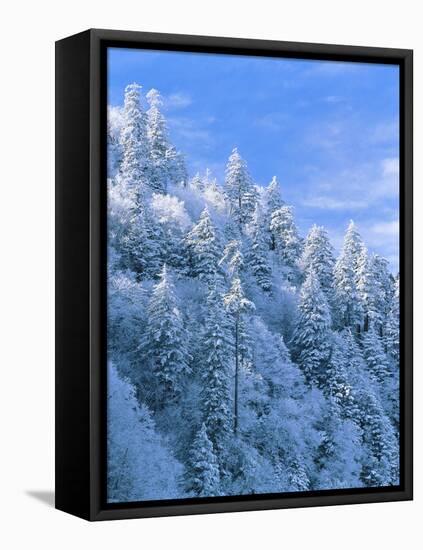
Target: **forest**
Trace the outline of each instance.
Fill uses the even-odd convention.
[[[123,106],[108,108],[108,307],[107,484],[108,502],[122,502],[386,486],[399,485],[399,275],[393,276],[387,260],[367,248],[354,221],[349,222],[341,249],[337,254],[324,227],[312,224],[306,236],[299,233],[292,205],[286,203],[276,176],[266,185],[256,184],[241,153],[235,147],[228,155],[224,180],[219,182],[205,166],[203,172],[188,175],[184,155],[172,144],[159,92],[153,88],[145,96],[140,85],[127,85]]]

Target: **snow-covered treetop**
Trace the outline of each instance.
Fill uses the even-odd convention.
[[[233,314],[240,314],[255,309],[255,305],[251,301],[246,298],[244,291],[242,287],[241,280],[237,276],[233,278],[230,289],[223,299],[225,307],[227,311]]]
[[[158,90],[153,88],[147,93],[146,97],[151,107],[159,107],[163,105],[163,101],[161,96]]]

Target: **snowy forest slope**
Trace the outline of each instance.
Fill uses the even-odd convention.
[[[386,259],[368,250],[353,222],[348,226],[340,255],[336,256],[325,227],[313,225],[305,237],[299,234],[292,206],[284,202],[276,176],[265,188],[256,184],[237,148],[229,155],[224,182],[217,182],[205,166],[204,173],[189,177],[182,154],[171,143],[158,92],[151,89],[144,99],[139,84],[126,87],[124,106],[108,110],[108,500],[114,502],[395,485],[399,483],[399,278],[391,276]]]

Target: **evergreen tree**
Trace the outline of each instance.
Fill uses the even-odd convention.
[[[385,414],[379,402],[373,393],[368,390],[361,390],[358,394],[360,420],[359,421],[362,432],[363,445],[367,453],[362,467],[361,478],[365,485],[371,487],[379,486],[394,485],[399,483],[399,452],[398,441],[395,435],[394,429]]]
[[[176,150],[176,149],[173,145],[169,145],[168,149],[167,149],[165,158],[167,169],[167,178],[169,182],[174,185],[179,185],[183,187],[186,187],[188,180],[188,174],[186,166],[185,159],[182,153]]]
[[[149,103],[149,108],[147,112],[147,135],[149,144],[151,164],[151,172],[149,180],[149,185],[154,191],[162,193],[166,191],[169,173],[168,154],[170,146],[168,138],[168,134],[165,120],[160,110],[162,104],[162,100],[159,92],[155,89],[151,89],[146,96]]]
[[[392,357],[397,363],[399,360],[399,347],[400,343],[399,336],[400,312],[399,295],[399,275],[395,281],[395,292],[391,298],[389,311],[387,316],[385,341],[386,343],[386,350],[390,357]]]
[[[191,275],[200,279],[211,280],[219,273],[219,262],[222,253],[219,239],[215,228],[212,221],[207,207],[206,206],[201,214],[198,222],[193,227],[186,236],[185,241],[189,257],[189,262],[191,269]]]
[[[157,278],[163,263],[163,257],[161,246],[163,243],[163,233],[160,224],[155,219],[150,210],[149,206],[145,200],[144,204],[138,207],[138,213],[134,213],[129,221],[128,225],[122,233],[120,238],[121,266],[125,269],[129,269],[135,273],[139,279]]]
[[[235,148],[229,158],[226,169],[225,188],[225,192],[228,204],[230,216],[234,219],[239,228],[242,228],[248,220],[251,214],[251,195],[253,188],[250,176],[248,172],[246,163]]]
[[[299,306],[299,314],[292,341],[294,353],[294,358],[298,363],[303,371],[307,381],[312,386],[322,387],[325,382],[325,375],[330,355],[331,319],[328,305],[317,278],[313,271],[309,271],[306,279],[301,288]]]
[[[230,434],[232,421],[230,387],[230,374],[228,369],[229,359],[233,353],[233,347],[230,335],[228,331],[228,321],[216,284],[214,284],[209,292],[207,300],[207,311],[201,340],[202,372],[202,409],[204,421],[208,435],[213,444],[215,450],[219,453],[223,452],[225,442]]]
[[[274,176],[271,181],[268,185],[265,192],[266,210],[270,215],[284,205],[284,202],[281,197],[280,188],[279,183],[276,176]]]
[[[227,243],[223,252],[223,255],[220,261],[220,265],[226,265],[228,272],[231,277],[236,276],[240,278],[243,273],[245,266],[244,256],[241,250],[242,242],[239,240],[232,240]]]
[[[362,318],[362,309],[359,297],[359,293],[357,282],[359,271],[360,259],[362,255],[363,243],[359,234],[353,221],[351,221],[348,228],[345,236],[342,250],[340,255],[336,262],[334,271],[335,307],[337,323],[340,328],[345,327],[353,327],[357,329],[361,326]]]
[[[187,338],[179,305],[172,279],[164,264],[159,281],[155,286],[148,307],[148,320],[144,343],[146,352],[152,363],[152,367],[157,381],[157,390],[155,408],[160,409],[166,404],[179,398],[184,382],[184,378],[190,371],[189,362],[190,356],[186,346]]]
[[[238,413],[239,405],[238,401],[239,393],[239,372],[240,364],[245,353],[244,347],[245,339],[245,331],[244,318],[245,314],[255,308],[254,304],[246,298],[239,277],[234,276],[228,293],[224,296],[223,300],[225,308],[232,317],[234,322],[235,371],[234,378],[234,434],[237,435],[238,429]]]
[[[272,287],[271,274],[271,269],[269,261],[263,222],[263,216],[259,205],[257,204],[252,221],[251,236],[251,240],[247,257],[247,261],[249,268],[255,279],[258,286],[265,292],[270,292]]]
[[[317,424],[317,428],[321,436],[321,440],[315,454],[314,461],[317,468],[316,477],[313,484],[313,488],[322,489],[360,487],[361,460],[360,439],[361,431],[350,421],[341,419],[341,410],[335,399],[329,397],[324,406],[322,413]]]
[[[204,190],[204,182],[199,172],[198,171],[190,181],[190,186],[194,189],[198,191],[203,192]]]
[[[189,461],[185,477],[185,485],[188,492],[198,497],[206,497],[217,496],[221,493],[219,489],[220,483],[220,478],[218,464],[212,443],[208,437],[205,424],[203,423],[194,440],[190,452]]]
[[[332,337],[332,341],[328,364],[325,375],[325,382],[323,386],[323,391],[333,402],[338,407],[343,418],[354,419],[356,408],[353,389],[349,376],[349,367],[351,358],[346,351],[345,342],[341,335],[334,333]]]
[[[141,86],[135,83],[128,85],[125,89],[125,94],[123,114],[123,125],[120,138],[123,154],[121,165],[121,176],[128,187],[134,187],[143,194],[145,186],[149,184],[150,168],[146,132],[146,116],[142,108],[140,100],[140,94]]]
[[[365,359],[371,377],[376,380],[379,384],[383,384],[389,378],[389,368],[386,356],[383,349],[382,343],[373,326],[370,326],[369,330],[364,334],[362,339],[364,359]]]
[[[372,257],[365,246],[363,246],[358,259],[357,286],[357,290],[361,305],[363,318],[363,329],[365,332],[369,330],[370,323],[373,326],[380,321],[379,312],[377,308],[377,295],[378,291],[376,278],[375,265]]]
[[[271,250],[275,250],[276,245],[275,241],[275,237],[270,228],[272,215],[275,211],[284,206],[284,202],[281,197],[279,184],[275,175],[264,191],[263,200],[263,218],[264,228],[268,245]]]
[[[319,281],[322,289],[326,296],[327,300],[331,303],[333,299],[333,272],[335,261],[334,254],[334,250],[331,244],[326,230],[322,226],[313,225],[308,234],[306,239],[300,261],[300,266],[306,275],[309,270],[313,270]]]
[[[375,328],[381,337],[385,336],[385,331],[390,305],[392,298],[395,293],[395,280],[390,273],[388,267],[388,263],[386,259],[377,254],[373,254],[372,258],[373,268],[375,275],[375,283],[376,287],[375,298],[375,308],[378,313],[375,317]]]
[[[300,257],[302,246],[301,239],[294,221],[292,207],[288,206],[284,206],[274,211],[271,218],[270,228],[275,246],[275,250],[282,264],[293,270],[297,270],[297,263]]]

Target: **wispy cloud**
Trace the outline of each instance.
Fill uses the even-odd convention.
[[[179,93],[174,93],[164,98],[164,103],[165,107],[169,110],[186,108],[192,104],[192,100],[191,96],[187,94],[182,92],[177,92]]]
[[[399,181],[398,158],[387,158],[375,163],[369,163],[358,168],[346,169],[328,174],[320,173],[312,178],[308,186],[308,193],[299,199],[303,206],[329,210],[360,210],[372,207],[376,205],[381,205],[381,201],[397,197],[399,192]]]
[[[183,117],[180,116],[176,117],[169,117],[168,122],[171,132],[177,133],[178,138],[182,138],[184,140],[188,140],[205,143],[211,143],[212,139],[212,135],[208,128],[199,119],[194,120],[188,117]]]
[[[321,209],[334,210],[339,210],[362,209],[368,207],[368,203],[364,201],[345,200],[339,199],[334,198],[329,196],[318,196],[314,197],[309,197],[302,200],[302,205],[304,206]]]
[[[268,113],[262,116],[258,117],[254,120],[254,125],[270,131],[277,132],[284,129],[286,126],[286,122],[288,117],[285,113],[277,112],[272,113]]]

